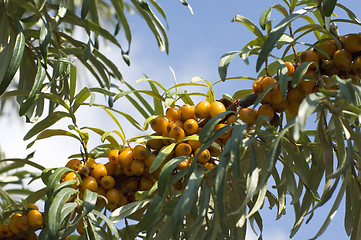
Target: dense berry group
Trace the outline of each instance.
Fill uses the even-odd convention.
[[[20,212],[15,212],[11,215],[7,224],[0,224],[0,239],[14,239],[35,240],[39,238],[35,232],[43,227],[43,217],[37,206],[34,204],[29,204]]]

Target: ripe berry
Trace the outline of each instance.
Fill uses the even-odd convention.
[[[181,114],[181,116],[183,120],[184,121],[188,119],[193,118],[193,119],[196,118],[195,115],[195,106],[192,106],[188,104],[183,104],[185,105],[181,106],[180,110]]]
[[[191,152],[192,154],[192,149],[190,145],[186,143],[181,143],[177,145],[175,149],[175,155],[178,156],[190,156]]]
[[[100,183],[102,188],[104,188],[106,190],[113,188],[115,185],[115,179],[111,176],[105,176],[101,179]]]
[[[160,133],[164,132],[167,129],[168,121],[165,117],[157,117],[153,119],[152,119],[150,123],[151,127],[155,132]]]
[[[147,157],[148,153],[146,147],[145,147],[142,145],[136,145],[133,149],[134,154],[135,158],[139,160],[143,160]]]
[[[181,113],[180,109],[179,109],[175,107],[171,107],[166,110],[166,118],[170,121],[182,120],[181,119]]]
[[[239,118],[246,123],[250,124],[254,124],[256,122],[257,114],[257,110],[250,107],[246,107],[248,108],[241,108],[239,111]]]
[[[189,119],[185,121],[184,124],[183,128],[185,132],[189,135],[190,135],[194,134],[198,132],[198,122],[195,120],[193,119]]]
[[[210,110],[211,104],[207,101],[206,100],[198,103],[195,107],[195,116],[199,118],[205,118],[209,117]]]
[[[31,210],[27,213],[27,217],[29,225],[33,228],[38,228],[42,226],[43,224],[43,217],[41,213],[37,210]]]
[[[138,176],[142,175],[144,171],[144,165],[143,161],[136,159],[134,160],[133,160],[130,166],[131,171],[133,175]]]
[[[70,160],[69,160],[65,166],[66,167],[67,167],[76,171],[78,170],[78,167],[81,163],[82,162],[78,159],[72,159]]]
[[[90,175],[94,177],[97,181],[100,181],[101,178],[105,176],[107,176],[107,171],[105,166],[101,163],[97,163],[94,167],[93,170],[90,171]]]
[[[201,152],[197,160],[197,161],[201,163],[205,163],[209,161],[207,160],[209,160],[211,156],[208,150],[206,149],[202,152]],[[194,153],[195,157],[197,155],[200,149],[196,149]]]
[[[116,149],[112,150],[109,152],[108,158],[110,162],[115,163],[117,162],[117,159],[120,153],[120,150]]]
[[[181,139],[185,137],[185,133],[183,129],[179,127],[174,127],[170,130],[169,134],[169,138],[170,137],[175,139],[175,141],[179,141]]]
[[[133,160],[134,159],[134,155],[133,150],[129,148],[126,148],[122,150],[118,157],[117,162],[119,165],[125,167],[125,166],[129,166]]]
[[[151,154],[144,160],[144,164],[147,168],[151,168],[149,167],[151,166],[153,162],[156,157],[156,155],[152,154]]]
[[[219,114],[226,111],[226,109],[224,105],[222,105],[224,104],[218,101],[216,101],[211,104],[209,112],[210,112],[210,116],[213,117],[214,117]]]
[[[272,119],[274,115],[274,111],[271,105],[267,104],[262,104],[259,108],[257,113],[257,117],[264,116],[268,117],[270,121]]]
[[[96,192],[98,188],[98,184],[95,178],[91,176],[88,176],[84,178],[81,185],[81,188],[84,192],[87,189],[91,191]]]

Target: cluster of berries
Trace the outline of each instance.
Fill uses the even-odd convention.
[[[264,115],[272,119],[279,113],[286,111],[294,116],[297,115],[300,104],[307,95],[314,92],[317,92],[320,87],[329,90],[337,90],[337,81],[330,76],[336,75],[343,79],[351,78],[353,84],[358,84],[361,76],[361,34],[349,34],[340,38],[342,44],[342,48],[338,49],[337,45],[334,40],[326,40],[319,45],[318,49],[306,50],[300,53],[298,63],[308,62],[312,62],[302,80],[293,88],[289,83],[287,94],[285,99],[282,98],[279,85],[275,85],[270,91],[265,94],[261,102],[262,104],[258,110],[249,107],[241,109],[240,116],[242,120],[250,124],[254,124],[259,115]],[[253,91],[259,95],[271,85],[278,82],[276,77],[265,76],[256,80],[253,84]],[[289,77],[293,76],[298,65],[289,62],[285,62],[288,72]]]
[[[8,224],[0,224],[0,239],[12,239],[35,240],[39,238],[35,232],[43,227],[43,217],[37,206],[34,204],[28,204],[26,208],[23,209],[23,211],[13,213],[10,217]]]

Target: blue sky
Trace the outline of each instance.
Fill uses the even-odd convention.
[[[118,49],[109,48],[106,55],[116,61],[126,81],[133,83],[145,73],[151,78],[160,82],[167,87],[173,86],[173,78],[169,66],[173,69],[179,82],[189,82],[192,77],[199,76],[213,83],[219,79],[218,70],[218,61],[224,53],[235,50],[239,50],[250,40],[255,37],[243,24],[230,22],[236,14],[245,16],[258,24],[260,14],[268,7],[283,1],[257,0],[251,1],[229,0],[224,1],[208,0],[189,1],[195,14],[191,15],[187,8],[182,6],[178,0],[159,0],[166,13],[169,26],[168,34],[170,45],[169,55],[159,51],[154,38],[142,19],[137,16],[130,16],[129,20],[133,35],[133,40],[130,54],[131,66],[127,67],[122,61]],[[79,152],[79,146],[72,140],[67,141],[63,138],[54,138],[37,143],[32,150],[22,151],[27,143],[22,143],[22,138],[31,126],[23,126],[19,123],[15,123],[10,119],[0,119],[0,132],[4,133],[0,136],[0,145],[6,152],[7,157],[24,157],[33,150],[37,151],[34,160],[40,162],[48,167],[61,166],[65,165],[67,157],[71,154]],[[269,210],[267,201],[262,211],[264,230],[264,240],[287,240],[294,221],[293,210],[288,204],[287,215],[276,221],[276,208]],[[331,205],[327,203],[314,217],[308,225],[304,224],[293,239],[302,240],[313,237],[316,233],[327,215]],[[97,126],[103,128],[115,128],[114,124],[106,117],[104,112],[83,110],[79,115],[79,125]],[[340,209],[326,231],[319,239],[347,239],[343,225],[342,204]],[[255,77],[259,74],[255,70],[256,58],[251,58],[249,66],[237,58],[230,64],[228,76],[246,76]],[[233,80],[228,82],[219,84],[215,88],[216,98],[221,98],[224,93],[232,95],[235,91],[251,87],[252,82],[248,80]],[[357,14],[361,13],[361,5],[359,0],[340,1]],[[361,27],[354,26],[340,26],[341,34],[361,32]],[[137,132],[131,128],[126,128],[127,137],[133,137]],[[65,128],[69,122],[60,122],[56,127]],[[281,19],[279,15],[270,16],[275,19],[274,24],[278,23]],[[127,106],[118,104],[118,107],[129,113]],[[246,239],[252,240],[256,238],[251,233]],[[99,138],[94,138],[93,143],[100,144]],[[136,87],[142,88],[147,86],[139,83]],[[136,113],[132,113],[135,118],[139,117]],[[12,135],[11,139],[3,137]],[[87,78],[83,74],[80,78]]]

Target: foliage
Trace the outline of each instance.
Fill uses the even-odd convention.
[[[296,220],[289,236],[294,237],[304,221],[311,221],[316,211],[328,201],[334,201],[327,217],[313,239],[318,238],[326,229],[344,197],[345,201],[345,230],[350,239],[359,239],[361,234],[359,197],[361,189],[360,168],[360,102],[361,48],[354,41],[350,49],[347,38],[361,39],[361,35],[352,33],[342,37],[337,32],[337,22],[361,25],[354,13],[336,1],[310,1],[284,0],[282,5],[277,3],[264,11],[260,18],[259,27],[245,16],[236,15],[233,21],[244,25],[257,36],[240,50],[224,54],[219,61],[219,74],[222,80],[213,84],[201,78],[195,78],[189,83],[181,83],[168,87],[146,77],[137,82],[148,82],[150,90],[140,90],[126,83],[128,91],[111,86],[109,79],[98,76],[100,88],[76,88],[75,68],[67,58],[72,53],[93,73],[91,65],[111,76],[117,76],[115,69],[96,48],[89,50],[97,42],[95,38],[79,45],[63,34],[62,44],[51,44],[49,25],[66,22],[71,26],[87,23],[81,27],[114,43],[109,32],[100,27],[87,3],[95,3],[84,1],[79,18],[74,8],[61,9],[62,0],[58,6],[27,3],[22,11],[15,11],[12,20],[28,19],[23,25],[43,19],[41,29],[31,35],[39,46],[28,49],[29,34],[18,25],[12,39],[14,45],[19,44],[10,55],[5,81],[12,78],[20,65],[20,83],[22,62],[27,51],[35,49],[37,58],[31,67],[33,83],[28,90],[29,96],[20,106],[20,113],[25,114],[34,103],[43,105],[42,99],[47,99],[58,107],[34,125],[23,139],[28,140],[34,138],[29,148],[38,140],[61,135],[77,140],[82,148],[81,152],[69,158],[79,158],[75,168],[68,166],[56,169],[44,169],[29,160],[4,159],[15,163],[0,168],[0,173],[29,164],[42,170],[41,179],[47,187],[27,196],[27,202],[35,202],[40,199],[45,199],[44,216],[46,224],[42,228],[40,239],[64,239],[69,236],[76,238],[75,230],[82,224],[84,233],[78,238],[91,239],[115,238],[174,239],[244,239],[249,224],[262,240],[263,223],[259,210],[266,206],[277,208],[277,220],[286,214],[286,197],[290,197]],[[122,172],[116,177],[116,189],[127,197],[126,203],[111,209],[110,198],[105,197],[105,203],[97,204],[103,194],[88,190],[83,185],[96,164],[107,158]],[[252,55],[257,55],[256,71],[261,69],[258,79],[243,77],[254,81],[253,89],[243,89],[216,101],[213,90],[217,84],[237,78],[227,78],[227,69],[231,61],[238,56],[247,63]],[[81,107],[103,108],[120,129],[107,132],[91,126],[78,126],[76,119],[77,110]],[[141,174],[136,174],[118,157],[126,148],[135,153],[135,144],[144,145],[154,158],[148,167],[144,162]],[[122,110],[95,103],[96,94],[104,95],[115,101],[125,96],[146,120],[144,125]],[[199,106],[191,98],[199,95],[211,104],[222,104],[224,109],[200,118],[196,111],[188,118],[182,112],[183,107]],[[179,119],[183,125],[188,119],[195,120],[200,131],[179,136],[170,134],[175,127],[166,129],[173,121],[167,112],[170,108],[180,112]],[[16,209],[15,201],[10,198],[11,190],[1,192],[3,223],[9,223],[8,219]],[[156,133],[127,138],[117,113],[139,130],[147,130],[150,126]],[[144,1],[130,1],[147,22],[163,29]],[[187,156],[174,154],[176,147],[190,140],[200,140],[200,147]],[[68,130],[49,128],[62,118],[69,118],[72,122]],[[102,143],[92,149],[88,149],[89,131],[98,134]],[[219,152],[203,163],[200,154],[206,150],[211,151],[212,147]],[[275,10],[285,17],[274,27],[270,17]],[[335,8],[346,12],[350,19],[332,18]],[[49,73],[44,67],[49,65],[57,71],[44,86],[43,81]],[[136,180],[134,191],[122,187],[131,178]],[[152,185],[144,189],[139,185],[142,178],[152,179]],[[64,84],[50,92],[41,89],[54,83]],[[167,125],[161,131],[153,125],[161,118]],[[24,96],[18,89],[12,92],[5,92],[3,96]],[[336,52],[349,52],[349,57],[339,61]],[[57,16],[52,19],[44,9],[57,9]],[[308,35],[314,35],[315,42],[311,44],[301,39]],[[315,127],[306,131],[306,122],[310,119],[315,121]],[[65,175],[74,171],[76,178],[64,182]],[[77,53],[56,47],[69,44],[69,50],[77,46]],[[203,87],[206,93],[189,91],[190,87]],[[163,31],[155,36],[164,38],[164,47],[168,48],[166,37]],[[331,55],[325,47],[326,43],[335,45]],[[110,151],[115,149],[118,155],[113,162]],[[104,65],[95,66],[91,59],[102,61]],[[151,147],[153,140],[160,141],[160,147]],[[150,1],[157,10],[162,13],[155,1]],[[153,99],[153,105],[146,101],[149,97]],[[131,156],[131,162],[137,161],[137,157]],[[266,107],[271,108],[271,115],[266,111]],[[251,120],[252,111],[257,113]],[[6,9],[12,9],[9,2]],[[301,45],[302,51],[295,50]],[[128,51],[123,51],[125,59]],[[5,208],[12,206],[10,212]]]

